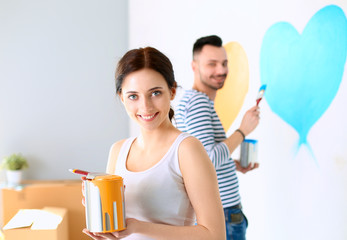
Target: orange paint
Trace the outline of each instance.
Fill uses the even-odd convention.
[[[125,218],[124,195],[124,191],[123,178],[119,176],[113,175],[107,175],[103,176],[97,176],[92,180],[93,184],[99,188],[102,208],[103,224],[103,232],[109,232],[120,231],[126,229],[125,222]],[[117,223],[118,227],[115,227],[114,214],[114,202],[116,202],[116,209],[117,217],[116,215]],[[106,215],[108,214],[110,222],[109,227],[106,226]]]

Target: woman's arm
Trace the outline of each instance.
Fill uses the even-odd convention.
[[[110,174],[114,174],[115,172],[115,168],[119,152],[120,152],[121,147],[123,144],[125,140],[126,139],[122,140],[121,140],[113,144],[110,149],[108,159],[106,171],[106,173]]]
[[[226,234],[225,231],[225,221],[224,214],[219,192],[216,172],[214,167],[205,150],[204,147],[199,140],[193,137],[186,138],[180,146],[179,153],[180,166],[187,192],[196,214],[198,230],[191,233],[191,238],[186,239],[225,239]]]

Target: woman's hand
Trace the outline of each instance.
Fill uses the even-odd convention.
[[[106,240],[104,239],[112,240],[121,239],[128,236],[133,233],[135,233],[135,230],[140,223],[141,222],[135,219],[129,218],[130,219],[126,219],[126,229],[121,231],[109,233],[92,233],[86,229],[83,230],[84,233],[96,240]]]
[[[93,233],[87,230],[88,229],[83,229],[83,231],[82,232],[94,239],[97,240],[115,240],[120,239],[116,237],[111,233]]]
[[[133,233],[135,233],[137,228],[141,222],[137,220],[132,218],[128,218],[127,220],[126,218],[126,229],[122,231],[114,232],[113,234],[120,239],[128,236],[132,234]]]

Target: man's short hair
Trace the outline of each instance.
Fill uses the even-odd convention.
[[[210,45],[218,47],[222,47],[222,39],[219,37],[215,35],[212,35],[208,36],[202,37],[198,39],[197,39],[195,43],[194,42],[193,51],[193,58],[194,56],[194,55],[200,53],[205,45]]]

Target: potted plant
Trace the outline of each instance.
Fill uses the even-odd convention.
[[[0,165],[0,169],[2,169],[6,170],[7,182],[10,185],[16,185],[20,184],[22,177],[22,170],[28,168],[28,163],[25,157],[24,157],[20,154],[13,154],[7,157],[4,157]]]

